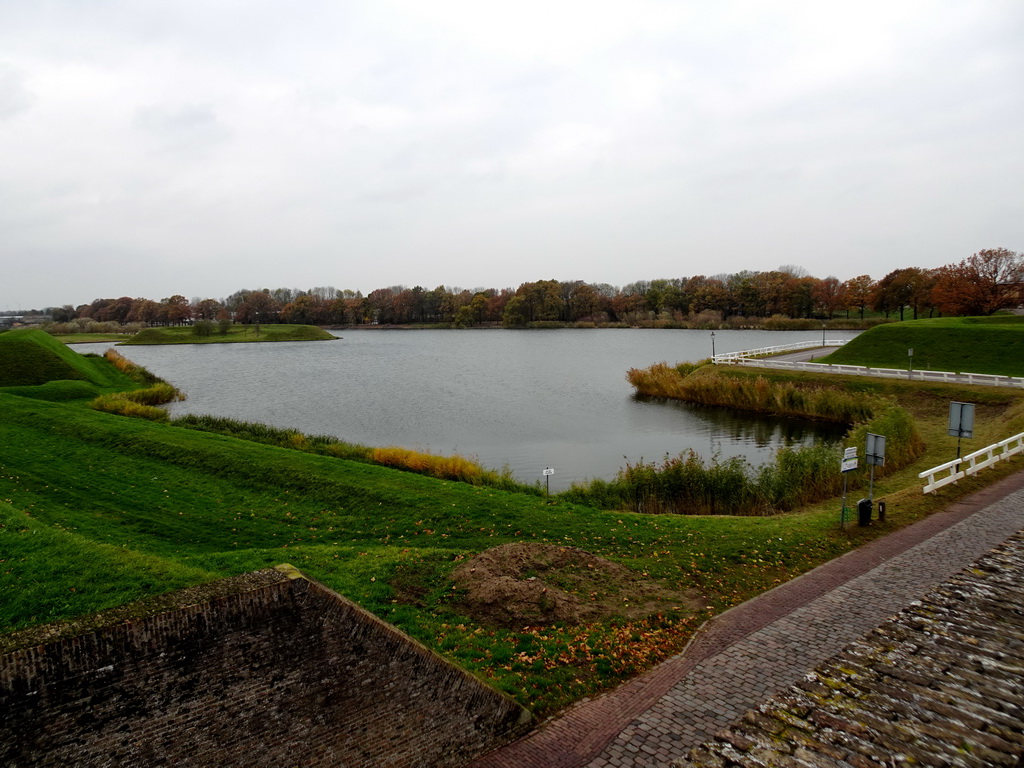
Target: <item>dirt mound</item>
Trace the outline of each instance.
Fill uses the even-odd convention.
[[[481,623],[509,627],[560,622],[579,623],[615,616],[635,618],[674,608],[690,608],[699,604],[700,595],[694,591],[684,593],[669,590],[620,565],[577,548],[529,543],[516,543],[503,545],[481,553],[458,568],[453,574],[455,585],[466,592],[461,604],[466,612]]]

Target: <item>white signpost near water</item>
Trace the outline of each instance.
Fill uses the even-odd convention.
[[[550,489],[550,476],[554,474],[554,469],[549,467],[543,470],[543,476],[545,477],[546,485],[546,495],[549,495]]]

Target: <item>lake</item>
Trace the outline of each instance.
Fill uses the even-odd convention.
[[[637,399],[624,376],[629,368],[702,359],[711,355],[711,335],[708,331],[627,329],[563,330],[354,330],[338,333],[340,341],[123,347],[118,351],[186,392],[189,400],[169,405],[171,414],[202,413],[260,422],[374,446],[395,445],[442,454],[463,454],[494,468],[509,467],[518,479],[531,483],[541,481],[544,468],[553,467],[552,492],[591,477],[612,478],[627,461],[658,460],[691,448],[704,456],[745,456],[754,466],[770,460],[779,445],[840,438],[843,430],[827,425],[764,417],[680,403]],[[720,353],[822,338],[820,332],[723,331],[715,331],[715,350]],[[109,344],[75,345],[77,351],[102,352]],[[829,331],[828,339],[851,338],[858,332]]]

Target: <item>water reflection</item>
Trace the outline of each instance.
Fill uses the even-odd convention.
[[[634,395],[630,398],[640,408],[660,410],[667,421],[677,419],[687,427],[688,444],[675,453],[668,451],[667,455],[673,456],[692,448],[706,460],[741,457],[754,466],[770,462],[779,447],[823,443],[834,443],[840,441],[848,430],[846,426],[811,420],[778,417],[735,409],[694,404],[654,397]],[[667,454],[657,456],[644,456],[646,460],[660,460]]]

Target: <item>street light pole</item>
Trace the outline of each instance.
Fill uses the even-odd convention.
[[[714,331],[711,332],[712,350],[712,363],[714,363],[716,355],[715,352],[715,335]]]
[[[825,334],[826,328],[826,324],[822,322],[822,347],[826,346]]]

